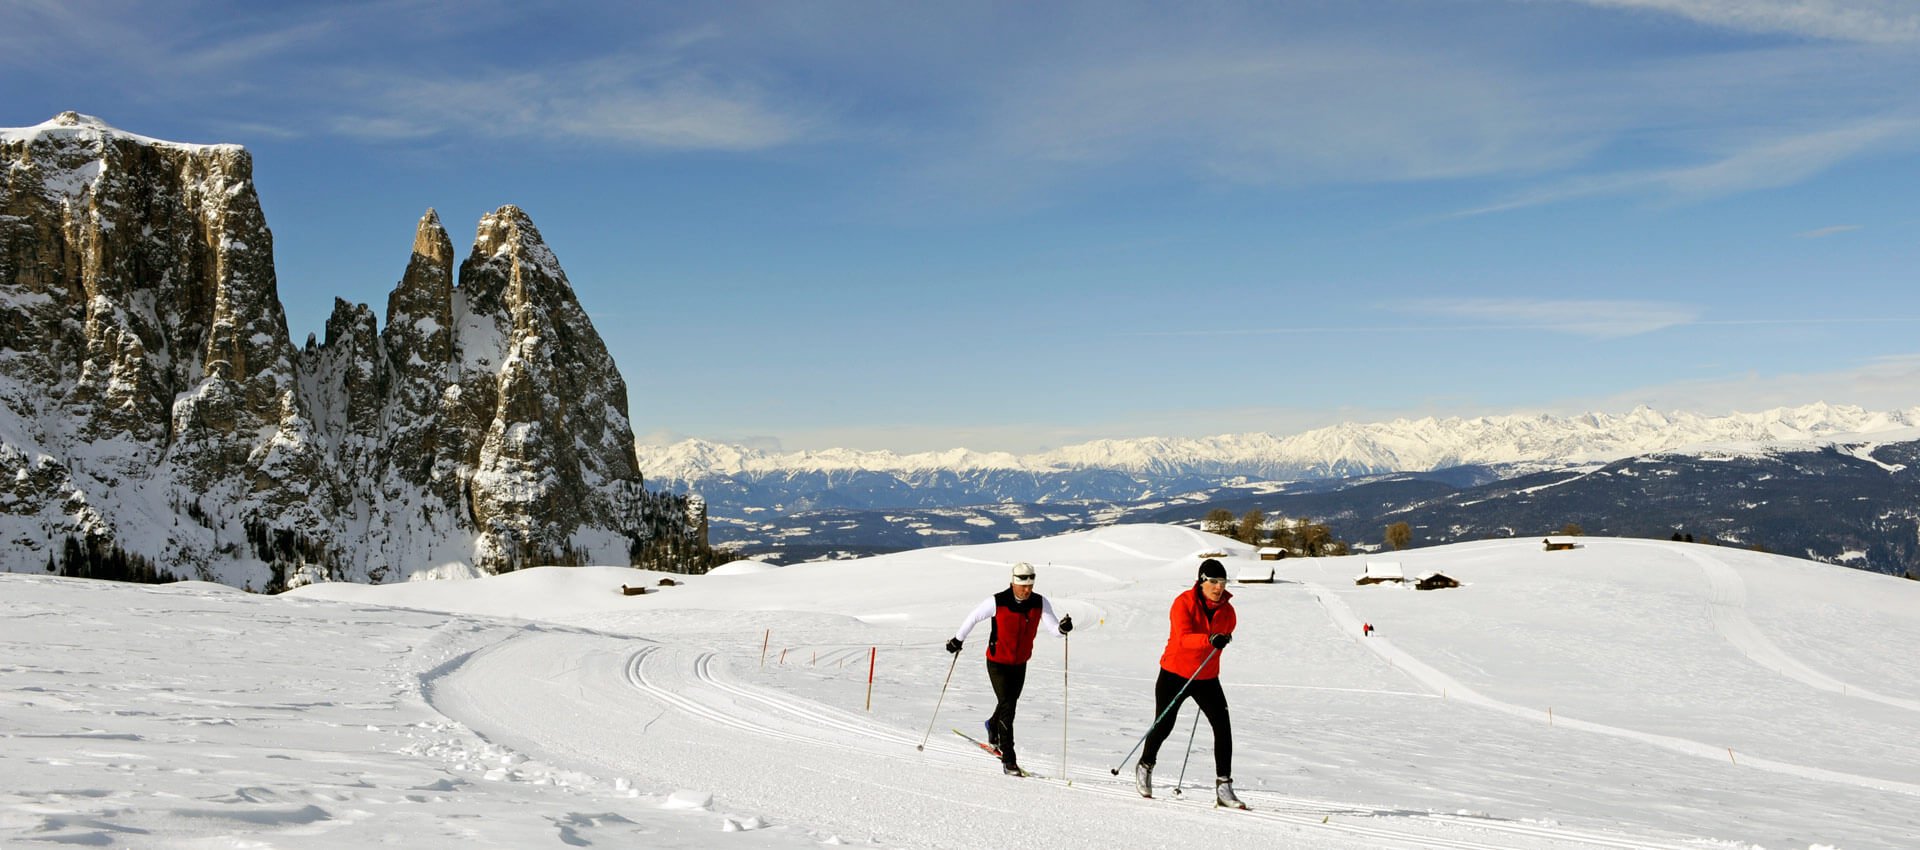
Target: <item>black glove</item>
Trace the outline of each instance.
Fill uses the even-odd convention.
[[[960,639],[956,638],[951,638],[944,644],[947,651],[954,654],[958,654],[961,650],[963,645]]]
[[[1070,614],[1060,618],[1059,625],[1059,631],[1064,635],[1071,632],[1073,628],[1073,625]]]
[[[1213,647],[1217,649],[1223,648],[1230,643],[1232,639],[1232,635],[1228,633],[1219,633],[1211,636],[1210,641]]]

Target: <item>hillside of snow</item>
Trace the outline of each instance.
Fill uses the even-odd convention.
[[[1233,586],[1240,626],[1222,661],[1235,732],[1234,779],[1250,813],[1210,807],[1212,734],[1187,705],[1158,761],[1158,798],[1141,800],[1127,782],[1128,754],[1152,717],[1151,690],[1171,600],[1189,588],[1201,553],[1227,551],[1232,575],[1251,560],[1247,547],[1180,527],[1136,524],[1041,539],[673,579],[627,568],[540,568],[480,579],[386,585],[319,584],[271,598],[195,582],[156,587],[1,574],[0,845],[322,848],[397,843],[407,846],[881,847],[1690,848],[1904,848],[1920,833],[1920,743],[1907,733],[1920,709],[1920,678],[1907,649],[1920,641],[1920,583],[1750,551],[1655,541],[1581,538],[1571,551],[1545,552],[1538,539],[1462,543],[1380,556],[1277,561],[1277,583]],[[1016,726],[1029,779],[1011,778],[949,729],[977,730],[992,706],[977,632],[957,660],[939,647],[970,607],[1004,585],[1013,560],[1037,564],[1040,591],[1080,625],[1067,642],[1041,635]],[[1395,561],[1408,577],[1440,570],[1464,586],[1436,591],[1353,583],[1371,561]],[[1189,728],[1194,750],[1177,795]]]

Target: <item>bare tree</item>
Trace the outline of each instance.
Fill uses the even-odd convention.
[[[1202,521],[1201,530],[1205,532],[1220,534],[1231,534],[1235,529],[1235,518],[1230,509],[1222,508],[1215,508],[1207,513]]]
[[[1408,522],[1400,521],[1387,526],[1385,530],[1385,541],[1388,546],[1397,551],[1406,547],[1411,541],[1411,528]]]
[[[1266,517],[1263,511],[1256,507],[1248,510],[1241,518],[1236,539],[1249,544],[1256,544],[1261,540],[1266,522]]]

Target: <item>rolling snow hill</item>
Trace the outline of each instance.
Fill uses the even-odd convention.
[[[1199,728],[1180,796],[1173,794],[1186,736],[1177,732],[1160,755],[1160,799],[1142,800],[1113,775],[1151,718],[1150,689],[1171,599],[1189,587],[1199,553],[1222,550],[1247,565],[1246,547],[1176,526],[1130,525],[1047,538],[689,578],[640,596],[620,593],[662,576],[624,568],[540,568],[480,579],[377,586],[323,583],[271,598],[195,582],[156,587],[0,574],[0,673],[0,843],[154,847],[528,846],[791,847],[843,844],[909,848],[1183,846],[1329,848],[1905,848],[1920,831],[1920,746],[1907,733],[1920,709],[1920,679],[1905,650],[1920,640],[1920,583],[1756,552],[1642,540],[1586,539],[1573,551],[1543,552],[1536,540],[1460,543],[1398,554],[1407,575],[1442,570],[1465,586],[1438,592],[1354,584],[1368,557],[1278,561],[1279,582],[1234,587],[1241,625],[1222,663],[1237,738],[1233,777],[1254,812],[1217,812],[1208,803],[1211,731]],[[1023,763],[1047,778],[1013,779],[947,729],[976,729],[992,706],[976,635],[956,662],[939,647],[968,608],[1004,583],[1013,560],[1038,564],[1039,589],[1079,623],[1069,646],[1043,635],[1019,713]]]

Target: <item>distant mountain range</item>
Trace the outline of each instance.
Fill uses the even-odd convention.
[[[1891,574],[1920,577],[1920,440],[1790,445],[1764,449],[1713,448],[1659,453],[1527,474],[1462,488],[1414,475],[1385,476],[1333,490],[1239,494],[1216,492],[1204,505],[1241,514],[1250,509],[1327,522],[1336,537],[1368,548],[1381,546],[1387,524],[1408,522],[1414,547],[1477,539],[1554,535],[1569,523],[1592,535],[1665,539],[1677,535],[1703,543],[1738,546]],[[1131,513],[1129,521],[1191,522],[1194,509],[1173,505]]]
[[[1416,546],[1487,537],[1545,535],[1573,522],[1589,533],[1664,538],[1674,533],[1896,574],[1920,566],[1919,409],[1889,412],[1816,404],[1715,417],[1639,409],[1623,416],[1490,417],[1343,425],[1288,437],[1259,434],[1193,439],[1104,441],[1028,456],[957,451],[911,455],[842,451],[778,454],[694,441],[639,450],[650,485],[707,497],[715,540],[790,560],[1026,538],[1117,522],[1194,522],[1213,507],[1311,518],[1331,524],[1335,536],[1362,546],[1378,545],[1386,523],[1409,521]]]
[[[1920,408],[1876,413],[1857,407],[1817,403],[1800,407],[1716,416],[1638,408],[1624,415],[1593,413],[1570,417],[1524,416],[1399,420],[1384,423],[1344,424],[1288,436],[1257,433],[1195,438],[1149,438],[1096,441],[1035,454],[983,453],[962,449],[905,455],[840,449],[778,453],[698,440],[637,448],[640,467],[652,486],[705,496],[712,516],[729,516],[821,510],[947,507],[1003,503],[1049,504],[1090,500],[1130,503],[1240,482],[1317,480],[1473,466],[1493,468],[1503,475],[1700,446],[1771,446],[1920,430]]]

